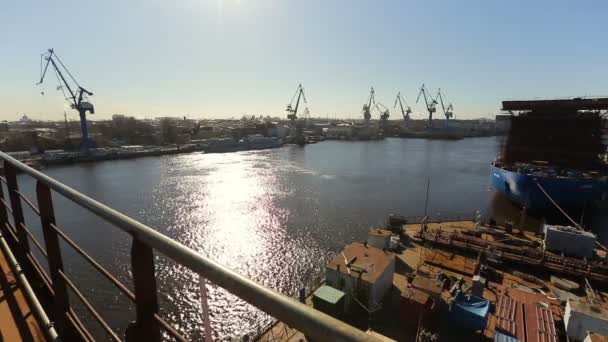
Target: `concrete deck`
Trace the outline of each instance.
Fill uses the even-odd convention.
[[[46,337],[38,322],[35,318],[33,313],[30,309],[29,305],[10,268],[4,253],[0,249],[0,342],[35,341],[47,341]]]

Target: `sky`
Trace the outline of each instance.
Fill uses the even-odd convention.
[[[440,88],[448,101],[453,103],[455,118],[492,117],[499,112],[502,99],[608,95],[608,43],[608,1],[492,1],[462,1],[220,0],[151,0],[57,1],[5,0],[0,5],[0,120],[14,120],[25,114],[36,119],[60,120],[65,110],[71,119],[78,118],[57,89],[57,81],[52,72],[42,85],[36,85],[40,76],[40,54],[52,47],[82,86],[94,93],[95,119],[110,118],[114,113],[146,118],[165,116],[187,116],[194,119],[241,117],[244,113],[285,117],[285,109],[299,83],[303,83],[311,116],[349,118],[359,118],[371,85],[376,89],[376,99],[392,109],[391,118],[400,117],[398,110],[393,108],[396,93],[400,91],[418,119],[426,116],[424,105],[415,101],[420,85],[424,82],[433,94]]]

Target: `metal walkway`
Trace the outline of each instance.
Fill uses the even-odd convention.
[[[24,293],[15,276],[4,253],[0,249],[0,341],[48,341],[41,327],[32,312]]]
[[[166,322],[159,314],[154,255],[159,253],[199,274],[207,280],[225,289],[316,341],[378,341],[375,337],[273,290],[260,285],[145,225],[27,166],[0,151],[0,161],[4,161],[4,176],[0,178],[0,239],[15,256],[16,260],[23,268],[23,273],[37,293],[26,298],[49,339],[54,339],[55,328],[60,339],[68,341],[119,340],[135,341],[186,340],[182,334]],[[108,233],[118,230],[128,233],[132,238],[131,257],[132,287],[125,285],[95,260],[66,234],[59,223],[61,217],[55,218],[52,196],[61,196],[109,223]],[[113,327],[109,326],[63,268],[61,245],[70,247],[135,304],[136,320],[123,332],[117,333]],[[93,322],[88,322],[74,312],[71,301],[77,299],[106,332],[107,336],[92,336],[87,326]],[[39,216],[44,240],[39,242],[24,220],[22,204],[26,205]],[[17,173],[24,177],[32,177],[36,182],[36,200],[29,199],[19,190]],[[36,248],[45,259],[39,261],[29,248]],[[38,304],[38,297],[45,305]]]

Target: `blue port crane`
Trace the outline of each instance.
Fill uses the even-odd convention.
[[[404,121],[408,121],[412,112],[411,108],[407,104],[405,100],[402,97],[400,92],[399,91],[395,99],[394,108],[396,108],[398,102],[400,106],[400,107],[404,120]],[[404,109],[404,108],[404,103],[406,107],[406,109]]]
[[[436,98],[439,98],[443,111],[444,115],[446,119],[445,124],[446,127],[448,127],[448,123],[450,119],[454,117],[453,111],[453,107],[452,103],[449,103],[447,107],[445,107],[442,94],[440,89],[439,87],[438,92]]]
[[[48,69],[49,65],[51,65],[57,77],[59,84],[57,89],[62,91],[65,99],[69,102],[72,109],[76,109],[80,115],[81,135],[81,150],[87,153],[90,146],[86,117],[86,111],[90,112],[90,114],[94,114],[94,106],[88,100],[88,96],[92,96],[93,93],[84,88],[79,84],[56,54],[53,49],[48,49],[47,52],[41,55],[41,67],[44,62],[44,68],[41,68],[41,72],[40,81],[36,84],[42,84]],[[65,71],[73,83],[72,87],[61,70]]]
[[[428,127],[432,127],[432,118],[433,114],[436,110],[436,105],[438,104],[437,100],[432,98],[432,97],[426,88],[424,84],[421,85],[420,91],[417,98],[416,102],[417,104],[419,100],[421,95],[423,95],[425,102],[426,107],[429,114],[429,118]],[[429,101],[430,98],[430,103]]]
[[[366,102],[368,103],[364,103],[362,110],[365,121],[369,121],[371,118],[371,111],[376,104],[375,101],[375,92],[373,87],[371,87],[370,94]],[[374,106],[371,105],[373,104]]]

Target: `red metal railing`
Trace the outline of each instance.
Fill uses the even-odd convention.
[[[64,270],[60,241],[64,242],[131,301],[135,304],[136,320],[130,324],[125,333],[126,341],[160,341],[163,335],[178,341],[186,341],[186,338],[159,316],[154,258],[155,251],[200,274],[206,278],[296,329],[318,340],[347,341],[376,341],[374,337],[279,293],[261,286],[202,256],[185,246],[126,216],[72,189],[0,152],[0,159],[4,159],[4,176],[0,178],[0,231],[31,283],[40,284],[35,290],[37,296],[49,299],[44,308],[62,339],[69,341],[76,340],[93,341],[100,337],[94,336],[74,311],[70,300],[75,297],[102,328],[111,340],[120,341],[121,337],[116,333]],[[133,285],[133,292],[72,240],[57,223],[52,198],[52,191],[77,204],[132,236],[131,257],[131,266]],[[17,179],[18,170],[36,179],[36,202],[32,201],[19,190]],[[40,219],[44,242],[39,241],[24,221],[22,203],[26,204]],[[30,249],[30,241],[45,259],[48,273]],[[6,198],[3,183],[6,187],[8,196]]]

